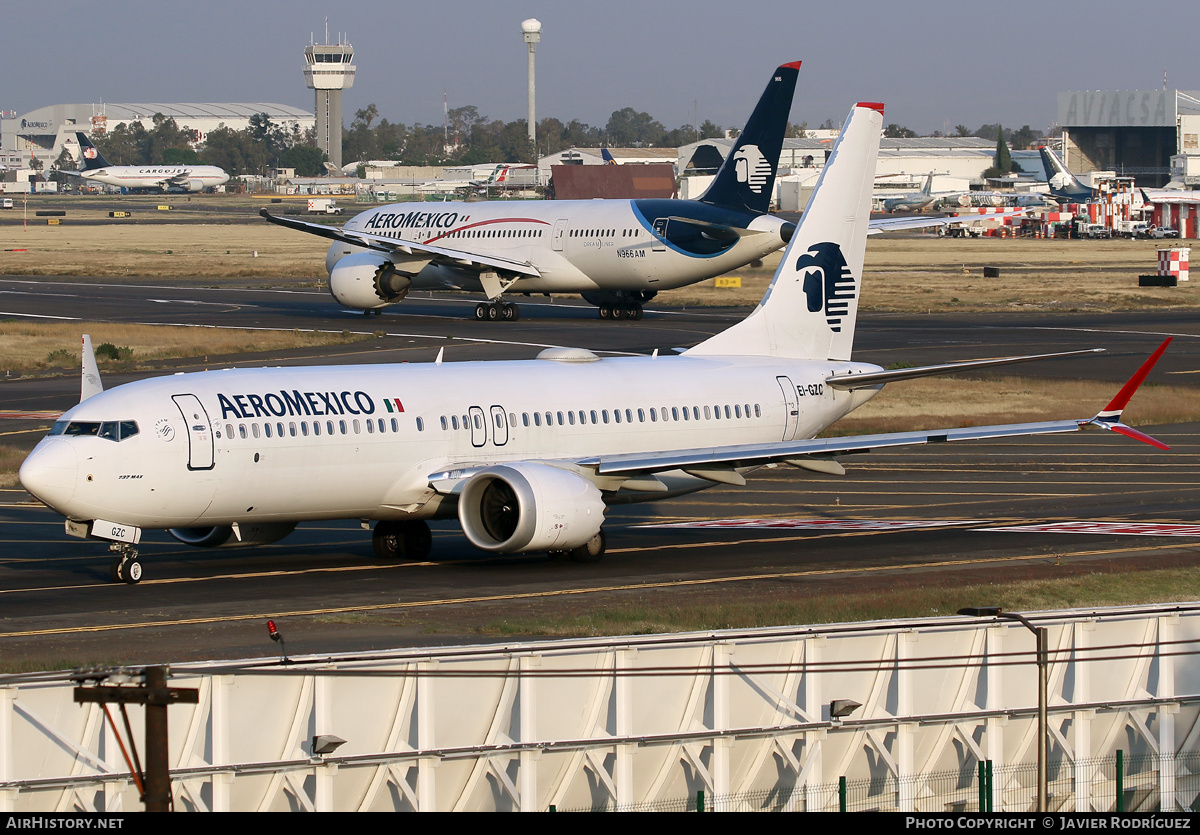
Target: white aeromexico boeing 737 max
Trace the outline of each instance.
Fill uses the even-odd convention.
[[[1106,429],[1162,446],[1120,422],[1122,409],[1165,347],[1165,343],[1098,416],[1076,420],[817,439],[823,429],[875,395],[887,382],[1032,359],[1023,357],[888,371],[850,360],[883,106],[862,103],[854,108],[762,303],[744,321],[677,356],[600,358],[584,350],[552,349],[526,361],[235,369],[154,378],[103,391],[85,339],[83,401],[63,415],[20,467],[20,481],[31,494],[67,517],[68,534],[111,541],[113,579],[136,583],[143,573],[135,548],[144,529],[167,529],[179,540],[197,546],[249,545],[279,540],[305,520],[375,519],[374,549],[383,558],[424,559],[431,548],[427,519],[457,517],[470,542],[496,553],[555,551],[583,560],[598,559],[606,547],[602,527],[607,504],[663,499],[718,484],[744,484],[746,475],[768,463],[784,463],[824,473],[841,473],[843,455],[898,445]]]

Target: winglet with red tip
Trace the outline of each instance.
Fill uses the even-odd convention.
[[[780,68],[786,68],[799,69],[802,63],[801,61],[796,61],[781,65]]]
[[[1084,424],[1099,426],[1164,450],[1171,448],[1152,437],[1121,423],[1121,418],[1123,410],[1171,342],[1173,338],[1167,338],[1126,383],[1106,408]]]

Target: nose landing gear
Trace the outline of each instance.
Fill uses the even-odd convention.
[[[113,582],[120,582],[128,584],[135,584],[141,581],[142,575],[142,567],[138,558],[138,551],[127,543],[113,542],[110,546],[109,550],[117,555],[110,565],[110,577]]]

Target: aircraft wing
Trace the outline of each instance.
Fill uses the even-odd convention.
[[[307,233],[388,254],[397,253],[407,256],[421,254],[432,257],[435,262],[471,269],[483,270],[497,270],[529,276],[540,277],[540,272],[529,263],[506,258],[442,246],[438,246],[359,231],[348,230],[300,220],[271,215],[265,208],[259,214],[269,222]]]
[[[1162,449],[1169,449],[1165,444],[1121,422],[1122,410],[1171,342],[1169,337],[1143,364],[1102,411],[1091,418],[892,433],[721,446],[657,452],[599,455],[560,464],[569,469],[590,471],[613,486],[602,489],[618,489],[621,484],[636,490],[667,490],[666,486],[654,478],[655,473],[678,470],[717,482],[741,485],[746,482],[737,469],[756,467],[772,463],[786,463],[808,469],[839,474],[845,470],[834,459],[841,456],[900,446],[1075,432],[1093,428],[1109,430]],[[433,489],[445,494],[458,492],[465,481],[487,467],[469,465],[431,474],[428,478]],[[944,373],[974,364],[964,363],[911,370],[930,373]],[[998,364],[1039,357],[1026,357],[980,362]],[[841,378],[833,377],[827,382],[834,386]]]
[[[995,220],[1024,215],[1029,209],[1014,209],[1009,211],[1002,211],[960,216],[923,216],[896,218],[891,217],[870,219],[868,234],[873,235],[889,232],[975,222],[985,220]]]

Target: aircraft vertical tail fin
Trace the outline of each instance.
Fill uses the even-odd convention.
[[[110,167],[108,163],[84,132],[77,131],[76,136],[81,152],[81,170],[88,171]]]
[[[770,285],[760,304],[745,320],[688,350],[689,355],[749,355],[809,359],[849,360],[852,348],[876,165],[883,118],[883,104],[861,102],[852,109]]]
[[[100,377],[97,363],[89,334],[82,334],[81,390],[80,402],[103,391],[103,384]]]
[[[766,213],[769,208],[800,63],[796,61],[777,68],[745,127],[710,185],[698,202],[755,213]]]
[[[1057,197],[1072,198],[1078,200],[1088,199],[1092,193],[1092,189],[1081,182],[1049,148],[1043,146],[1039,148],[1041,160],[1046,171],[1052,195]]]

